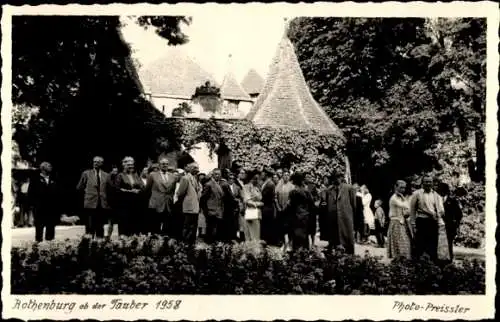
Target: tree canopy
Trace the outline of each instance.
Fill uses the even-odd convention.
[[[443,169],[442,159],[446,158],[444,151],[456,150],[442,148],[455,134],[455,128],[459,131],[459,142],[464,143],[472,131],[480,137],[485,121],[485,64],[486,60],[485,19],[446,19],[428,20],[419,18],[295,18],[290,24],[288,35],[295,47],[303,73],[314,97],[325,109],[330,116],[343,130],[348,140],[348,153],[351,159],[354,179],[369,183],[391,182],[395,179],[434,170],[447,171],[452,167]],[[483,144],[477,144],[478,167],[484,167],[480,160],[484,155]],[[455,167],[460,167],[468,156],[463,156]]]
[[[120,18],[116,16],[14,16],[12,23],[12,73],[13,77],[12,94],[14,107],[13,138],[18,144],[21,157],[35,164],[45,160],[53,162],[61,178],[69,184],[76,182],[79,171],[90,165],[91,156],[98,154],[104,156],[109,166],[111,162],[117,164],[125,155],[131,155],[139,159],[137,163],[142,164],[155,151],[156,137],[161,136],[167,137],[178,135],[165,125],[164,118],[142,95],[142,89],[131,58],[131,50],[120,34]],[[163,17],[138,17],[138,24],[153,28],[172,45],[183,44],[188,40],[179,28],[180,22],[189,23],[188,18],[171,16]]]

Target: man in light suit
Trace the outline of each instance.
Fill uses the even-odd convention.
[[[151,211],[151,216],[150,220],[146,220],[147,224],[146,230],[149,232],[154,233],[166,232],[169,221],[169,217],[172,216],[174,192],[175,190],[177,180],[175,174],[168,171],[169,167],[169,160],[163,156],[159,161],[160,171],[150,173],[146,185],[146,192],[149,197],[149,208]]]
[[[205,216],[207,228],[206,235],[206,240],[208,244],[221,239],[221,223],[224,212],[224,204],[223,202],[224,192],[220,184],[221,182],[221,169],[213,169],[210,180],[204,185],[200,201],[200,206]]]
[[[93,168],[83,172],[76,188],[78,191],[83,193],[84,205],[84,209],[87,215],[85,219],[86,233],[99,238],[104,237],[104,225],[107,219],[107,211],[109,208],[106,191],[109,174],[101,169],[104,161],[102,157],[98,156],[93,158]]]
[[[198,181],[196,176],[199,171],[199,166],[195,163],[191,163],[185,167],[186,174],[181,177],[175,197],[176,202],[179,204],[179,207],[182,211],[183,220],[182,239],[187,243],[193,245],[196,241],[196,237],[198,221],[198,218],[200,210],[199,197],[200,199],[201,186]]]

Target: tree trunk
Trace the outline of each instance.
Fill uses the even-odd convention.
[[[485,180],[485,167],[486,163],[485,156],[485,138],[484,131],[481,129],[475,132],[476,157],[476,175],[474,179],[473,180],[477,182],[484,182]]]

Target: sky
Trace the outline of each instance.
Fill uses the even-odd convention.
[[[266,77],[271,61],[276,51],[277,46],[284,32],[285,21],[283,16],[267,14],[254,15],[246,14],[236,14],[229,12],[208,13],[201,15],[193,15],[191,25],[183,27],[183,31],[187,34],[190,40],[187,44],[181,46],[184,51],[204,69],[213,75],[220,84],[228,68],[233,71],[238,81],[241,81],[250,68],[254,68],[262,77]],[[143,67],[155,60],[168,53],[167,41],[156,35],[153,29],[146,30],[135,23],[131,18],[123,16],[121,18],[125,25],[122,29],[124,39],[130,44],[133,51],[133,55]]]

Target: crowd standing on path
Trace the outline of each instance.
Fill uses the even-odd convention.
[[[330,250],[342,247],[347,254],[354,254],[354,243],[369,243],[369,236],[375,235],[378,247],[386,247],[388,258],[417,258],[425,254],[433,260],[451,260],[453,256],[453,244],[462,216],[460,205],[450,194],[449,186],[441,182],[435,189],[432,176],[423,176],[421,188],[409,193],[407,183],[401,180],[396,181],[393,194],[388,201],[388,214],[384,213],[382,199],[373,201],[367,185],[347,184],[339,172],[323,179],[320,186],[316,185],[309,173],[291,172],[287,169],[244,169],[235,163],[231,169],[215,169],[208,174],[200,173],[197,163],[188,164],[182,171],[171,167],[167,158],[163,158],[138,174],[133,157],[124,157],[120,171],[115,166],[109,174],[102,169],[103,157],[95,156],[92,169],[83,172],[76,188],[81,194],[84,211],[82,218],[86,233],[96,238],[110,238],[116,223],[119,235],[159,234],[180,240],[193,246],[199,238],[210,244],[217,242],[257,241],[272,246],[295,250],[314,246],[316,234],[319,227],[320,239],[327,242]],[[30,181],[26,198],[33,210],[36,241],[52,240],[62,211],[59,207],[60,188],[52,175],[52,166],[47,162],[42,162],[38,176]],[[109,224],[106,234],[103,227]]]

